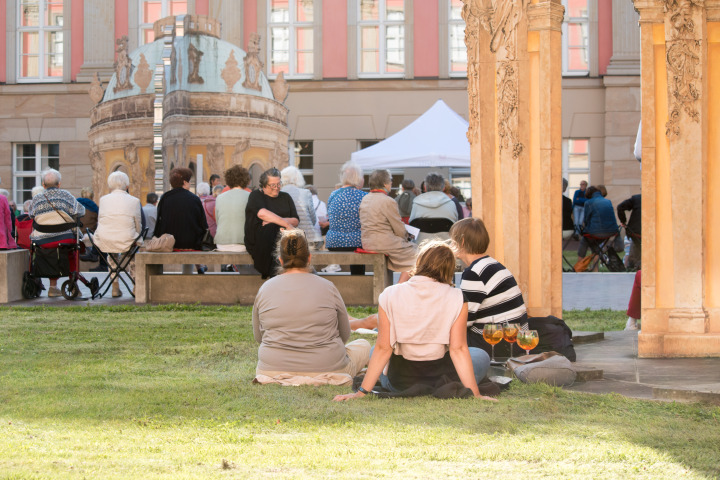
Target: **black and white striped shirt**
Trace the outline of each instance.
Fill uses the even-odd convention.
[[[513,322],[523,321],[528,317],[522,294],[512,273],[490,256],[485,256],[476,260],[463,272],[460,287],[468,304],[468,328],[472,328],[474,324]]]

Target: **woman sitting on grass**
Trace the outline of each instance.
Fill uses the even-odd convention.
[[[311,258],[307,241],[303,232],[297,228],[282,231],[277,251],[277,256],[281,266],[281,274],[268,280],[260,287],[253,306],[252,319],[254,338],[259,344],[257,374],[275,378],[289,375],[301,377],[316,377],[328,373],[349,374],[352,378],[366,365],[370,354],[370,344],[362,338],[345,345],[350,335],[350,326],[345,305],[336,287],[329,281],[309,272]]]
[[[455,267],[455,257],[451,248],[443,242],[429,242],[421,248],[413,274],[409,281],[389,287],[380,295],[378,337],[364,380],[356,393],[336,396],[334,401],[342,401],[365,396],[375,385],[379,378],[383,388],[391,392],[400,392],[420,383],[434,388],[442,376],[459,381],[477,397],[489,400],[495,400],[480,395],[477,383],[484,378],[491,362],[487,353],[478,348],[468,348],[466,338],[467,305],[464,301],[462,292],[452,285]]]
[[[490,353],[490,346],[483,338],[483,328],[486,323],[521,323],[527,321],[527,313],[522,294],[512,273],[496,260],[485,253],[490,243],[489,235],[482,220],[470,217],[456,222],[450,229],[450,238],[455,243],[457,256],[467,267],[463,272],[460,286],[468,306],[467,343],[470,347],[478,347]],[[495,353],[501,356],[510,356],[510,343],[502,342],[495,347]]]

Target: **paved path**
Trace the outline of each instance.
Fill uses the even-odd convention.
[[[637,339],[638,331],[614,331],[605,333],[605,340],[575,346],[577,358],[576,366],[603,369],[604,379],[578,383],[567,389],[574,391],[593,393],[616,393],[633,398],[676,400],[702,400],[720,405],[720,358],[683,358],[663,359],[637,358]]]

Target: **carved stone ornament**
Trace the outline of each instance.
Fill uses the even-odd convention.
[[[93,77],[92,76],[91,86],[88,92],[89,95],[95,104],[97,104],[102,101],[104,95],[104,91],[100,77],[97,71]]]
[[[283,168],[289,165],[289,154],[288,150],[287,145],[283,145],[278,143],[279,144],[275,144],[274,150],[272,151],[270,156],[271,160],[272,166],[279,168]]]
[[[113,91],[116,93],[120,91],[129,90],[133,88],[131,81],[133,66],[128,54],[128,42],[129,40],[127,36],[123,36],[115,41],[118,46],[116,50],[117,54],[117,60],[114,64],[114,67],[116,75],[116,84]]]
[[[173,44],[171,49],[170,58],[170,84],[174,86],[177,82],[178,74],[178,66],[177,51],[173,40]]]
[[[259,59],[260,45],[260,35],[256,33],[251,33],[248,44],[248,51],[244,60],[245,72],[245,80],[243,83],[244,88],[253,89],[260,91],[262,88],[260,84],[260,73],[264,65],[262,61]]]
[[[138,155],[137,154],[137,146],[133,143],[129,143],[124,149],[124,156],[128,166],[130,181],[129,193],[133,196],[139,197],[142,185],[141,179],[143,174]]]
[[[211,144],[207,146],[207,162],[209,169],[209,174],[221,174],[224,172],[225,168],[224,145],[220,144]]]
[[[235,57],[233,49],[231,51],[229,57],[225,63],[225,67],[221,73],[221,77],[224,81],[226,85],[226,92],[231,93],[235,84],[239,81],[242,76],[242,72],[238,66],[239,64]]]
[[[196,48],[191,42],[188,47],[188,52],[189,70],[187,79],[188,83],[199,84],[203,84],[204,80],[199,74],[199,69],[201,60],[204,53]]]
[[[666,125],[666,136],[680,135],[683,112],[694,122],[699,122],[699,114],[697,103],[701,95],[700,74],[700,60],[702,43],[699,34],[695,29],[694,17],[700,7],[697,0],[665,0],[666,23],[666,57],[668,81],[669,119]]]
[[[466,23],[465,40],[468,51],[468,91],[470,103],[470,128],[468,132],[468,138],[472,143],[476,137],[479,123],[479,113],[477,109],[479,98],[479,87],[478,62],[479,48],[488,48],[496,57],[496,83],[499,147],[500,153],[510,148],[513,158],[518,158],[524,149],[523,144],[519,142],[518,129],[518,99],[519,95],[517,37],[517,28],[521,18],[526,12],[529,0],[510,1],[506,0],[463,0],[462,15]],[[479,45],[478,30],[481,26],[490,36],[489,45]]]
[[[283,103],[287,97],[289,89],[289,86],[287,82],[284,78],[284,73],[280,72],[271,86],[274,98],[279,102]]]
[[[242,165],[243,158],[244,154],[250,147],[250,143],[248,139],[244,139],[237,142],[234,149],[232,156],[232,165]]]
[[[92,186],[97,198],[106,192],[106,180],[104,160],[103,155],[96,149],[91,149],[89,153],[90,164],[93,172],[93,184]]]
[[[141,93],[145,93],[152,80],[153,73],[146,59],[144,54],[141,54],[139,64],[136,72],[134,76],[134,80],[136,85],[141,89]]]

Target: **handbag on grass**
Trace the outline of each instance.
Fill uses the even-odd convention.
[[[551,351],[508,359],[507,366],[518,379],[525,383],[532,383],[541,382],[556,386],[568,386],[573,384],[577,376],[576,372],[567,358],[556,352]]]
[[[586,272],[590,264],[594,259],[598,255],[591,254],[584,257],[579,258],[575,264],[574,264],[573,268],[575,272]]]

